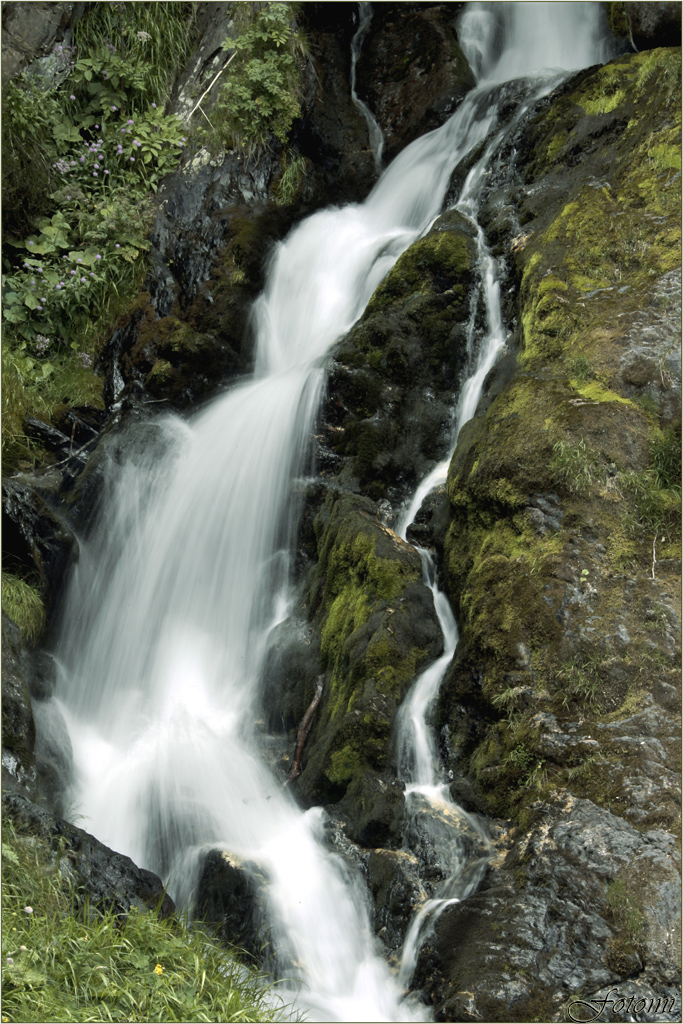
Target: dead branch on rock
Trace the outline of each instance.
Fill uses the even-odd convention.
[[[320,702],[323,690],[323,685],[324,675],[318,677],[316,685],[316,692],[309,706],[302,719],[298,730],[297,739],[297,744],[293,762],[289,773],[283,785],[286,786],[301,774],[301,760],[306,739],[311,727],[314,714]]]

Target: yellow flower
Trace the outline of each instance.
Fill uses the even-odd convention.
[[[158,964],[157,963],[154,970],[157,975],[161,975],[162,974],[164,969],[162,965]]]

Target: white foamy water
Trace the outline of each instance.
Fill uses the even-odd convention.
[[[411,144],[388,168],[364,204],[323,211],[303,222],[273,251],[265,291],[255,306],[256,372],[186,423],[171,415],[148,425],[124,466],[111,465],[102,516],[87,540],[66,601],[64,626],[57,653],[61,668],[58,692],[74,749],[75,780],[73,800],[86,828],[105,843],[162,875],[177,898],[190,900],[201,853],[216,846],[257,864],[264,877],[264,919],[277,953],[274,970],[292,979],[299,1006],[318,1021],[378,1021],[425,1020],[425,1008],[402,997],[402,979],[395,979],[381,958],[372,934],[366,892],[361,879],[324,847],[321,810],[302,811],[261,762],[252,732],[268,631],[284,613],[282,600],[294,525],[291,481],[301,472],[324,381],[324,357],[362,313],[373,291],[401,254],[438,216],[453,168],[496,127],[497,89],[485,84],[473,91],[446,125]],[[477,826],[447,800],[427,731],[414,757],[413,801],[430,801],[443,822],[459,821],[471,838],[448,868],[464,897],[478,881],[468,849],[477,846]],[[462,392],[458,423],[475,409],[481,382],[504,342],[500,323],[476,362],[475,381]],[[465,185],[458,207],[473,217],[483,168],[481,160]],[[451,656],[458,636],[447,601],[433,590]],[[570,4],[574,37],[583,41],[582,9],[598,5]],[[520,34],[513,4],[504,31],[516,41]],[[426,722],[431,696],[422,694],[415,721]],[[494,67],[493,58],[483,48],[482,67]],[[533,61],[526,46],[524,74]],[[487,290],[495,292],[495,267]],[[486,279],[485,243],[480,246]],[[571,51],[570,35],[561,44]]]

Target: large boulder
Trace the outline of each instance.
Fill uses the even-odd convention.
[[[325,673],[324,691],[304,753],[302,774],[296,783],[296,791],[307,804],[337,802],[356,781],[344,807],[355,817],[354,834],[371,836],[373,828],[389,836],[395,811],[374,809],[371,816],[379,823],[368,830],[363,794],[368,782],[359,783],[367,770],[381,774],[393,765],[391,738],[396,711],[419,669],[440,654],[442,643],[430,590],[423,583],[419,554],[379,521],[376,505],[367,498],[331,492],[315,520],[320,559],[313,575],[306,604],[321,638],[321,667]],[[386,788],[390,798],[394,789]]]
[[[440,216],[429,232],[403,253],[348,336],[335,348],[329,376],[327,400],[322,411],[321,462],[333,472],[342,486],[363,492],[376,501],[388,501],[394,509],[404,501],[437,461],[447,456],[452,441],[453,397],[468,367],[468,335],[476,253],[473,228],[465,218],[453,210]]]
[[[263,910],[264,890],[268,880],[262,869],[253,862],[245,862],[230,851],[215,849],[207,852],[202,859],[196,896],[196,914],[198,919],[229,945],[238,947],[260,962],[267,946],[267,935],[264,929],[265,919]]]

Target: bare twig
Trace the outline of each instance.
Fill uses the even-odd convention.
[[[57,468],[70,460],[70,459],[75,458],[83,452],[89,445],[93,443],[93,437],[88,442],[75,452],[71,453],[71,451],[68,456],[59,462],[55,463],[53,468]]]
[[[195,112],[200,106],[201,103],[209,92],[219,77],[228,66],[236,55],[237,51],[235,51],[224,65],[215,76],[209,86],[202,95],[197,103],[185,120],[189,121]],[[203,109],[201,113],[204,113]],[[204,114],[205,118],[206,114]]]
[[[656,530],[653,540],[653,551],[652,574],[652,579],[655,580],[655,565],[657,560],[656,557],[656,543],[658,532]]]
[[[301,761],[304,745],[308,734],[310,730],[314,714],[320,702],[323,690],[323,684],[324,676],[320,675],[316,684],[316,692],[313,699],[301,721],[298,731],[297,738],[297,745],[292,766],[283,786],[286,786],[301,774]]]

